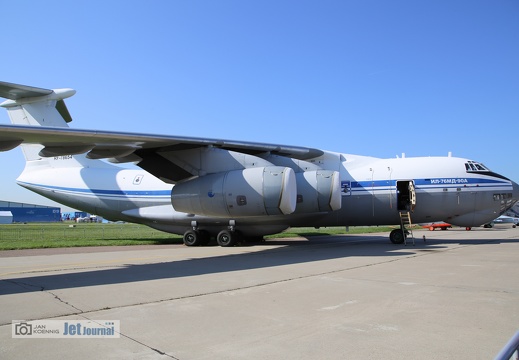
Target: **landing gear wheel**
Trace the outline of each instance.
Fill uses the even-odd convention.
[[[400,244],[404,243],[405,238],[401,229],[396,229],[392,230],[389,237],[390,237],[390,241],[394,244]]]
[[[188,230],[184,233],[183,237],[183,241],[186,246],[196,246],[201,245],[202,240],[202,236],[201,235],[198,231],[192,230]]]
[[[218,233],[217,238],[217,244],[223,247],[231,247],[235,245],[236,243],[236,238],[235,234],[227,230],[223,230]]]

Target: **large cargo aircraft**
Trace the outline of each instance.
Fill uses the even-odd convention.
[[[406,235],[406,226],[411,222],[418,223],[443,222],[469,228],[488,223],[513,206],[519,198],[519,185],[476,161],[454,157],[423,157],[383,159],[328,151],[305,147],[217,139],[74,129],[67,127],[72,118],[63,100],[75,94],[73,89],[45,89],[9,83],[0,82],[0,96],[8,99],[0,105],[6,109],[13,125],[0,125],[0,152],[21,146],[26,160],[25,169],[17,180],[18,184],[43,196],[73,208],[99,215],[107,219],[139,223],[164,231],[183,235],[185,245],[191,246],[207,244],[212,236],[222,246],[231,246],[241,239],[257,238],[293,227],[310,226],[315,227],[377,225],[399,225],[389,235],[393,243],[404,243]],[[116,163],[134,163],[139,168],[131,169],[123,168]]]

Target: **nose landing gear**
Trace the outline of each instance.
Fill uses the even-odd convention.
[[[405,232],[400,229],[395,229],[390,232],[390,241],[394,244],[400,244],[404,243],[405,239]]]

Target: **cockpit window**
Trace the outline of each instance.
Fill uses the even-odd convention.
[[[465,163],[466,170],[469,171],[477,171],[475,166],[471,163]]]
[[[468,174],[469,173],[481,175],[486,175],[509,181],[511,180],[499,174],[493,172],[483,164],[473,161],[468,161],[465,163],[465,167]]]
[[[472,161],[468,161],[465,165],[467,172],[490,172],[490,171],[487,167],[480,163]]]

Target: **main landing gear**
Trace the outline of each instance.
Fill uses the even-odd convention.
[[[190,229],[185,232],[183,236],[183,240],[185,245],[188,246],[203,246],[208,244],[210,240],[210,235],[208,232],[204,231],[194,230]]]
[[[223,230],[218,233],[216,240],[219,246],[226,247],[231,247],[237,244],[237,236],[236,232],[227,230]]]
[[[204,230],[199,230],[198,226],[196,221],[191,222],[192,228],[186,231],[183,236],[183,241],[186,246],[203,246],[207,245],[210,241],[211,237],[210,233]],[[226,247],[231,247],[237,244],[239,237],[239,233],[235,229],[235,224],[234,220],[230,220],[228,228],[222,230],[216,234],[216,240],[219,246]]]

